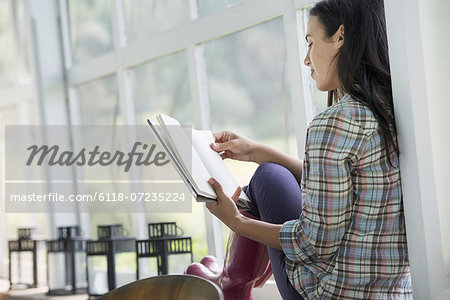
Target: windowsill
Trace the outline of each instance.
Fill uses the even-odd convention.
[[[254,288],[253,291],[253,299],[256,300],[282,300],[282,298],[279,293],[275,281],[271,280],[268,280],[264,285],[263,287],[259,288]]]

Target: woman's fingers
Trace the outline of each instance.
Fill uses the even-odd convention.
[[[223,143],[231,140],[236,138],[236,134],[234,132],[230,131],[220,131],[222,132],[214,133],[213,135],[216,143]]]
[[[220,142],[222,138],[223,132],[222,130],[222,132],[214,133],[213,134],[215,142]]]
[[[227,150],[222,153],[220,155],[223,160],[228,158],[233,159],[233,153],[231,151]]]
[[[223,131],[214,134],[215,142],[210,144],[210,148],[216,152],[219,153],[222,159],[223,160],[228,158],[233,159],[245,161],[249,159],[245,157],[245,153],[247,150],[247,146],[244,139],[230,131]]]
[[[220,131],[222,132],[215,133],[213,134],[215,139],[215,142],[218,143],[224,142],[227,141],[227,131]]]
[[[239,185],[238,187],[232,197],[231,197],[234,202],[237,203],[238,200],[241,193],[242,189]]]
[[[208,182],[212,187],[216,193],[217,197],[227,197],[227,196],[224,192],[222,186],[218,181],[213,178],[209,178]],[[242,189],[239,185],[231,197],[231,198],[235,203],[237,202],[241,193]]]
[[[226,196],[223,191],[222,185],[216,180],[214,178],[210,178],[208,181],[208,182],[213,188],[216,193],[217,197],[221,197]]]
[[[225,151],[228,150],[232,150],[234,145],[234,141],[226,141],[228,142],[220,143],[212,143],[211,145],[212,149],[216,151],[217,152]]]

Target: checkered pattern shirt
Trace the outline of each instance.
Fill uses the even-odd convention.
[[[303,210],[298,220],[292,220],[284,223],[279,235],[280,241],[286,257],[286,272],[291,283],[304,299],[412,299],[412,292],[407,247],[398,156],[393,159],[393,168],[389,163],[378,128],[378,123],[370,109],[354,100],[348,94],[338,103],[316,116],[309,126],[307,134],[301,186],[302,192]]]

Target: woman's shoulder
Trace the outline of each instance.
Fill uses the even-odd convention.
[[[362,128],[366,135],[378,130],[378,123],[370,108],[354,99],[349,95],[345,95],[339,102],[329,107],[324,111],[315,116],[309,127],[320,126],[328,124],[334,127],[336,123],[345,124],[349,126],[356,126]]]

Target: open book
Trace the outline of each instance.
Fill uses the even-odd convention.
[[[175,119],[163,114],[156,115],[156,121],[147,120],[154,134],[166,152],[174,166],[189,189],[198,202],[212,201],[216,201],[217,197],[213,188],[209,185],[208,180],[211,176],[221,183],[225,194],[229,196],[233,195],[239,185],[226,166],[219,154],[210,148],[210,144],[214,142],[214,136],[210,130],[196,130],[192,128],[183,128],[179,122]],[[249,209],[248,202],[250,201],[246,194],[242,191],[240,196],[236,204],[239,210],[245,210]]]

